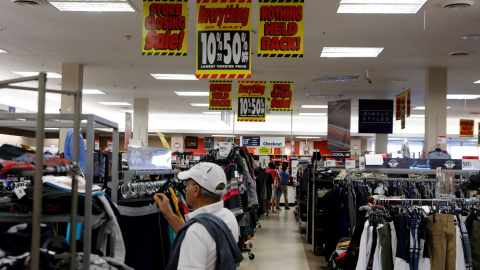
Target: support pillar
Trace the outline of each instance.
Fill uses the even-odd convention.
[[[83,89],[83,74],[84,68],[82,64],[76,63],[62,63],[62,83],[61,90],[70,91],[75,91],[79,89]],[[65,113],[74,114],[74,96],[61,95],[61,113]],[[66,128],[60,128],[59,133],[59,153],[64,152],[65,139],[68,129]],[[82,109],[80,105],[80,114],[82,113]],[[80,104],[82,104],[82,100],[80,97]]]
[[[133,139],[140,140],[143,146],[148,146],[148,123],[149,103],[149,99],[140,99],[134,98],[134,104],[133,127]]]
[[[387,153],[388,138],[388,134],[375,134],[375,152],[376,154],[380,154]]]
[[[429,67],[426,69],[425,90],[425,153],[431,151],[438,147],[446,151],[446,144],[437,145],[437,136],[446,136],[447,110],[447,102],[446,98],[447,92],[447,76],[448,71],[447,67]]]

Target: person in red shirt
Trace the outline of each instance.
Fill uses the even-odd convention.
[[[273,189],[272,193],[271,206],[271,211],[272,213],[276,213],[275,208],[276,203],[279,199],[282,193],[281,186],[280,188],[280,183],[281,179],[276,169],[276,165],[273,163],[269,163],[268,165],[269,169],[265,172],[272,174],[271,175],[274,180],[274,183],[272,189]],[[281,210],[278,206],[276,209],[277,211]]]

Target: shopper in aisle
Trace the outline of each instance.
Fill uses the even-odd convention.
[[[186,187],[186,201],[195,210],[186,216],[186,224],[172,212],[168,198],[162,193],[155,194],[154,198],[162,213],[173,229],[177,234],[173,244],[167,269],[236,269],[236,264],[244,259],[237,245],[239,233],[238,224],[232,212],[223,206],[222,196],[226,185],[226,177],[222,168],[215,164],[206,162],[197,164],[189,170],[178,173],[178,179],[183,180]]]
[[[276,169],[276,165],[272,162],[268,164],[269,170],[268,168],[267,173],[271,174],[272,178],[274,179],[274,183],[272,189],[271,210],[272,213],[276,213],[276,211],[280,211],[281,210],[279,206],[279,199],[282,193],[281,187],[280,186],[281,178],[278,173]]]
[[[285,210],[290,210],[288,202],[288,181],[290,177],[290,175],[287,171],[287,166],[282,166],[279,175],[282,179],[280,185],[284,199],[285,206]],[[277,200],[277,207],[279,207],[280,197]]]

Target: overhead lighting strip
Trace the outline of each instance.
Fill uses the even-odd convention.
[[[126,0],[83,0],[50,0],[49,3],[59,10],[62,11],[67,11],[90,12],[135,12],[135,10],[131,4]]]
[[[351,57],[365,58],[372,57],[377,57],[383,51],[384,47],[323,47],[320,57],[328,58]]]
[[[372,14],[416,14],[420,10],[427,0],[400,0],[394,1],[390,0],[341,0],[337,13],[349,13]]]
[[[358,78],[358,76],[312,76],[311,80],[313,81],[320,82],[355,82]]]

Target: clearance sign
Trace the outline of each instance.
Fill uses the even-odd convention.
[[[208,78],[212,79],[217,78],[238,78],[242,79],[247,78],[251,78],[251,61],[250,57],[251,47],[250,41],[251,37],[251,0],[197,0],[197,27],[196,74],[197,78]]]
[[[460,137],[474,137],[474,120],[472,120],[460,119]]]
[[[210,81],[209,100],[209,110],[232,110],[232,81]]]
[[[142,47],[142,55],[164,55],[187,56],[187,28],[188,0],[178,0],[174,1],[164,0],[143,0],[143,14]]]
[[[270,111],[292,111],[293,107],[293,101],[292,103],[293,95],[293,82],[279,81],[270,81]]]
[[[303,57],[304,29],[304,14],[303,10],[304,6],[304,0],[259,0],[258,54],[259,57]]]
[[[266,81],[238,81],[238,108],[237,121],[258,122],[265,122],[265,115],[266,93]]]

